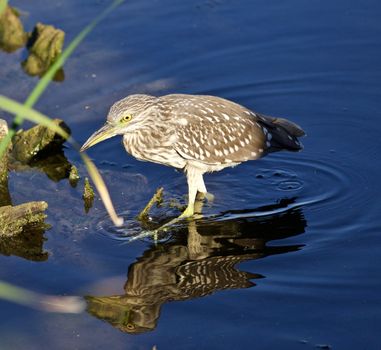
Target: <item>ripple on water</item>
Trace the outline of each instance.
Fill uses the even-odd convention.
[[[299,154],[297,158],[288,158],[284,155],[276,155],[269,157],[265,160],[269,167],[258,169],[256,177],[262,186],[275,188],[277,191],[294,193],[299,198],[298,202],[300,206],[313,205],[321,204],[325,202],[329,202],[330,206],[335,202],[342,200],[349,195],[350,179],[347,172],[332,161],[321,159],[315,157],[307,158],[307,156]]]
[[[295,192],[298,198],[299,205],[306,206],[311,206],[316,209],[323,209],[328,206],[332,211],[350,202],[357,206],[365,202],[365,197],[361,189],[361,184],[366,185],[366,179],[356,172],[343,160],[339,161],[333,157],[317,155],[313,155],[309,154],[298,154],[298,157],[287,158],[285,155],[275,155],[266,159],[269,168],[262,169],[258,169],[259,181],[274,187],[279,191],[286,191]]]
[[[364,193],[361,190],[361,185],[366,183],[366,179],[357,172],[354,171],[349,162],[344,159],[339,160],[332,156],[326,156],[306,154],[296,159],[283,159],[283,164],[292,166],[299,179],[303,179],[303,188],[300,194],[300,198],[303,205],[313,205],[317,209],[322,209],[327,207],[331,210],[336,210],[343,207],[347,203],[352,203],[356,205],[364,203],[365,199]]]
[[[256,180],[265,186],[271,187],[284,194],[291,195],[297,198],[293,205],[308,208],[308,210],[317,214],[316,227],[329,227],[333,229],[348,227],[355,224],[359,218],[366,213],[368,197],[365,190],[368,186],[366,176],[354,170],[351,165],[353,160],[342,154],[324,154],[299,153],[296,157],[287,157],[287,154],[277,154],[264,159],[267,167],[258,169]]]
[[[143,223],[137,220],[138,211],[133,212],[129,211],[121,212],[120,214],[124,219],[124,224],[120,227],[115,227],[110,220],[108,216],[104,216],[96,223],[96,232],[111,239],[126,242],[134,241],[138,239],[147,242],[152,242],[154,236],[153,231],[157,228],[164,224],[177,215],[171,210],[159,210],[155,208],[153,210],[154,214],[149,216],[146,222]],[[163,243],[167,241],[172,237],[169,231],[161,231],[160,234],[155,236],[155,243]]]
[[[319,225],[328,225],[335,228],[340,221],[346,222],[347,217],[338,217],[338,215],[348,215],[347,211],[341,209],[349,203],[361,207],[366,199],[361,190],[361,185],[367,181],[358,174],[352,171],[345,161],[337,161],[332,154],[325,156],[299,153],[296,157],[290,157],[285,153],[268,156],[259,162],[253,163],[255,176],[248,175],[246,170],[244,174],[231,172],[229,176],[224,176],[223,171],[213,179],[216,191],[224,194],[223,202],[231,206],[221,208],[219,204],[206,209],[204,219],[212,221],[234,220],[249,217],[263,217],[281,213],[293,208],[306,208],[317,213],[321,213],[328,210],[336,215],[320,215]],[[101,234],[113,239],[123,241],[129,241],[141,236],[146,231],[136,219],[138,211],[127,210],[121,213],[125,220],[124,226],[117,228],[113,227],[107,216],[102,217],[96,224],[96,231]],[[155,211],[147,226],[155,228],[179,214],[177,210],[161,209]],[[274,204],[274,195],[276,203],[286,198],[293,199],[283,206],[266,211],[266,206]],[[159,242],[170,240],[170,233],[159,236]],[[252,198],[253,194],[262,197],[261,203],[257,198]],[[142,239],[152,242],[152,235]],[[247,201],[241,202],[244,196],[248,196]],[[255,191],[248,191],[248,188],[255,188]],[[237,189],[242,191],[237,196]],[[172,194],[170,187],[167,192]],[[241,181],[244,175],[246,181]],[[269,199],[270,194],[273,199]]]
[[[301,189],[303,187],[303,183],[301,179],[298,179],[298,174],[293,171],[289,170],[273,169],[259,169],[257,172],[256,178],[262,180],[266,180],[271,183],[271,186],[275,184],[277,189],[283,191],[293,191]]]

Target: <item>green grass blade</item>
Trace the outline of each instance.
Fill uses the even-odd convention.
[[[5,9],[8,3],[8,0],[0,0],[0,16]]]
[[[22,114],[24,118],[36,123],[47,127],[56,132],[63,137],[68,139],[68,142],[72,144],[77,151],[81,150],[79,144],[72,138],[60,127],[53,123],[51,119],[39,112],[27,106],[21,104],[7,97],[0,95],[0,108],[10,113],[17,114]],[[114,208],[107,188],[98,170],[94,164],[86,154],[80,153],[86,167],[91,178],[114,225],[119,226],[123,225],[123,218],[117,216]]]
[[[112,4],[108,7],[85,27],[73,40],[39,81],[25,102],[26,106],[32,107],[37,101],[52,80],[56,73],[63,65],[77,47],[102,19],[118,6],[126,0],[114,0]],[[0,159],[16,131],[15,130],[23,121],[23,114],[17,113],[7,137],[0,143]]]
[[[119,227],[122,226],[124,221],[122,217],[118,217],[115,211],[108,191],[103,179],[95,165],[86,154],[80,153],[81,157],[94,184],[96,188],[109,215],[115,226]]]
[[[35,299],[35,294],[32,292],[14,286],[8,283],[1,281],[0,282],[0,299],[4,299],[10,301],[22,304],[28,304],[32,303]]]
[[[66,139],[69,139],[70,137],[62,128],[55,124],[50,118],[35,110],[27,106],[21,104],[11,99],[4,96],[0,95],[0,108],[8,112],[15,114],[23,114],[24,118],[29,120],[34,123],[42,125],[47,127],[54,131]]]
[[[54,296],[41,294],[19,287],[13,285],[3,281],[0,281],[0,299],[35,308],[41,310],[50,312],[71,313],[81,313],[86,308],[86,304],[82,298],[73,296]]]
[[[99,22],[118,6],[126,0],[115,0],[112,4],[86,26],[72,41],[62,53],[55,62],[44,75],[40,80],[36,86],[28,97],[25,103],[26,104],[31,107],[39,98],[48,85],[52,80],[56,73],[64,64],[78,46],[85,38],[95,27]]]

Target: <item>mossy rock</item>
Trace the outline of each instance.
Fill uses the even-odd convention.
[[[93,205],[94,197],[94,191],[90,183],[88,178],[86,176],[84,183],[84,188],[82,197],[84,201],[84,205],[85,211],[87,214]]]
[[[50,25],[45,25],[41,23],[37,23],[28,42],[29,55],[22,65],[24,69],[29,75],[36,76],[40,76],[44,74],[56,60],[59,55],[61,54],[64,42],[65,32]]]
[[[71,165],[69,177],[69,182],[72,187],[76,187],[80,178],[77,167],[75,165]]]
[[[43,222],[47,215],[44,213],[48,206],[46,202],[41,201],[39,202],[31,202],[22,204],[15,206],[4,206],[0,207],[0,238],[5,236],[9,237],[16,236],[22,233],[25,226],[39,223]]]
[[[38,125],[30,129],[17,133],[13,141],[13,157],[17,160],[25,164],[30,163],[40,152],[45,152],[59,148],[66,140],[61,136],[57,134],[52,130],[44,126]],[[61,119],[53,119],[54,123],[64,129],[70,135],[70,129]]]
[[[27,34],[24,30],[22,23],[19,18],[19,14],[13,7],[7,6],[4,11],[0,16],[0,48],[7,52],[12,52],[24,46],[27,40]]]

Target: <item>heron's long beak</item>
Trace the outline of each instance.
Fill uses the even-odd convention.
[[[89,138],[83,145],[80,150],[81,152],[86,150],[87,149],[100,142],[110,138],[116,135],[117,135],[117,127],[109,123],[106,123],[106,124],[89,137]]]

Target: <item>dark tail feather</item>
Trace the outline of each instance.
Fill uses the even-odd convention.
[[[278,125],[285,129],[291,136],[300,137],[304,136],[305,134],[304,130],[302,130],[302,128],[296,124],[286,119],[280,118],[274,118],[272,121],[273,124]]]
[[[260,121],[269,131],[272,135],[271,143],[271,147],[269,149],[270,152],[278,151],[284,149],[291,151],[297,151],[302,150],[303,146],[297,137],[301,137],[305,135],[305,133],[301,127],[294,123],[288,120],[281,118],[277,118],[265,116],[260,115]]]

